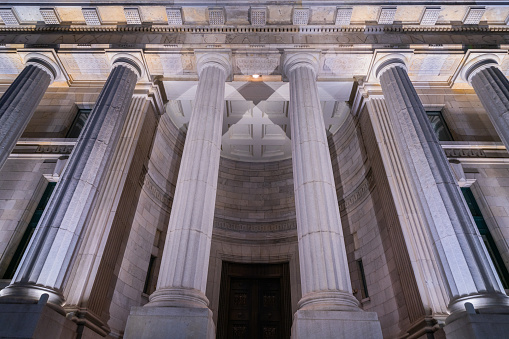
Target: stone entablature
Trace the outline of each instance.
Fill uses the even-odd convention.
[[[3,20],[7,26],[30,26],[43,24],[52,25],[81,26],[154,25],[162,25],[178,27],[185,27],[191,25],[238,26],[237,25],[270,27],[276,25],[318,25],[337,26],[381,24],[390,25],[436,25],[479,24],[506,25],[509,9],[501,8],[493,1],[485,6],[458,5],[455,1],[441,1],[440,6],[434,6],[434,14],[425,6],[420,4],[410,5],[406,2],[392,2],[389,11],[385,6],[375,5],[367,0],[337,4],[326,5],[318,1],[307,1],[304,7],[300,3],[282,2],[253,1],[232,6],[231,2],[221,1],[200,5],[178,1],[171,4],[163,1],[140,6],[138,1],[124,1],[121,5],[75,6],[61,0],[45,3],[45,17],[39,7],[28,3],[24,6],[22,1],[8,0],[3,3],[7,10]],[[261,12],[262,16],[253,15],[253,10]],[[52,13],[48,16],[48,6]],[[470,16],[471,12],[475,12],[474,17]]]
[[[426,88],[430,86],[461,88],[471,88],[461,76],[464,71],[466,62],[487,53],[493,55],[501,70],[505,75],[509,74],[509,56],[507,48],[484,50],[469,49],[465,54],[460,44],[444,45],[437,47],[429,45],[416,45],[406,49],[377,48],[376,46],[359,44],[349,46],[331,45],[316,46],[312,51],[319,51],[318,81],[352,81],[361,77],[376,85],[377,81],[372,74],[372,65],[385,55],[397,52],[407,61],[409,77],[417,88]],[[32,55],[34,51],[51,58],[58,67],[59,77],[52,86],[71,86],[92,81],[106,81],[116,50],[105,48],[96,48],[76,49],[69,45],[56,51],[51,49],[28,49],[13,45],[0,52],[0,81],[10,83],[15,75],[21,72],[27,55]],[[192,48],[184,50],[177,47],[167,48],[160,45],[154,45],[143,50],[132,49],[125,53],[142,61],[143,75],[141,81],[161,76],[163,81],[174,80],[197,80],[197,74],[195,53]],[[282,48],[309,51],[309,48],[298,45],[268,45],[262,48],[248,47],[248,52],[241,46],[221,44],[217,46],[230,49],[234,81],[253,81],[250,76],[254,74],[261,74],[261,81],[280,82],[284,77],[281,66]],[[210,48],[211,52],[217,48]]]

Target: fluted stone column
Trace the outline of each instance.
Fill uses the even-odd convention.
[[[485,109],[499,136],[507,149],[509,150],[509,82],[507,78],[500,69],[497,62],[492,59],[482,59],[466,67],[466,71],[464,75],[465,79],[471,84]]]
[[[465,318],[453,325],[449,325],[465,315],[466,303],[471,303],[476,309],[487,310],[499,309],[485,312],[508,313],[509,300],[501,284],[471,215],[453,176],[445,155],[430,124],[425,110],[409,78],[403,58],[398,55],[388,56],[375,67],[390,113],[391,121],[394,126],[400,147],[405,160],[407,169],[411,174],[422,205],[427,216],[427,222],[423,230],[431,238],[435,255],[444,278],[445,287],[450,299],[448,309],[451,314],[447,320],[445,329],[448,338],[466,338],[466,333],[457,332],[457,328],[468,328]]]
[[[290,84],[290,102],[289,111],[292,134],[292,158],[301,281],[303,296],[299,303],[299,311],[295,314],[292,335],[298,338],[331,338],[358,337],[381,338],[381,333],[376,314],[361,312],[357,299],[353,296],[336,191],[330,155],[316,81],[318,71],[319,57],[318,53],[287,52],[285,56],[284,70]],[[347,322],[350,316],[359,321],[355,324]],[[356,315],[345,316],[352,313]]]
[[[9,156],[27,125],[49,86],[54,80],[57,73],[55,67],[47,61],[40,58],[33,57],[27,61],[26,66],[7,90],[0,99],[0,170]]]
[[[303,297],[300,302],[300,308],[328,308],[351,310],[359,310],[359,304],[352,291],[337,197],[323,116],[316,83],[318,63],[313,54],[296,53],[289,55],[285,61],[285,72],[290,82],[290,105],[289,110],[292,134],[293,173],[298,234],[302,291]]]
[[[49,294],[49,302],[57,306],[65,303],[61,293],[83,235],[88,215],[93,206],[98,190],[105,176],[122,129],[137,80],[141,73],[141,69],[136,60],[124,57],[117,59],[85,126],[72,153],[64,172],[55,189],[10,285],[0,292],[0,302],[23,301],[37,300],[44,293]]]
[[[141,338],[164,337],[169,330],[175,333],[175,337],[188,336],[187,332],[192,330],[196,338],[214,337],[215,332],[211,312],[208,308],[208,300],[205,295],[213,225],[221,147],[222,126],[225,104],[225,82],[231,71],[228,53],[197,53],[197,61],[199,81],[185,142],[160,269],[156,291],[149,298],[150,302],[144,307],[132,311],[126,327],[125,338]]]

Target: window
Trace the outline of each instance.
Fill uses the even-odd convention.
[[[66,138],[78,138],[81,132],[85,126],[87,120],[91,112],[91,109],[79,109],[73,122],[66,135]]]
[[[148,268],[144,286],[143,293],[147,294],[151,294],[155,291],[155,287],[154,274],[155,262],[157,258],[155,256],[151,255]]]
[[[470,188],[468,187],[463,187],[461,189],[471,213],[475,222],[486,247],[496,270],[501,281],[505,289],[509,289],[509,274],[507,269],[493,239],[485,221],[477,204]]]
[[[452,141],[453,139],[441,112],[439,111],[430,111],[426,112],[431,125],[439,141]]]
[[[368,290],[367,287],[367,283],[364,270],[362,259],[361,259],[357,261],[359,269],[360,276],[362,285],[361,294],[362,299],[368,298],[369,296]]]
[[[53,182],[49,182],[47,186],[28,225],[16,250],[5,273],[4,274],[3,279],[12,279],[27,247],[31,239],[35,229],[41,217],[55,187],[57,183]]]

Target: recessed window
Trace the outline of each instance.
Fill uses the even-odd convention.
[[[88,119],[91,112],[91,109],[80,109],[77,114],[66,135],[66,138],[78,138],[81,132],[85,126],[86,122]]]
[[[489,254],[491,260],[503,285],[504,289],[509,289],[509,273],[500,254],[493,238],[483,217],[479,207],[470,188],[468,187],[462,187],[461,189],[470,211]]]
[[[35,230],[48,203],[52,193],[56,185],[56,182],[49,182],[42,196],[30,221],[12,258],[6,271],[3,276],[3,279],[12,279],[17,269],[25,251],[26,250]]]
[[[439,141],[454,141],[441,112],[439,111],[427,111],[428,118],[433,129]]]
[[[157,258],[156,256],[151,255],[148,268],[144,286],[143,293],[148,294],[150,294],[154,292],[156,287],[154,273],[155,266],[155,262]]]
[[[367,283],[364,270],[362,259],[358,260],[357,261],[362,286],[361,291],[361,299],[365,299],[369,297],[369,295],[367,287]]]

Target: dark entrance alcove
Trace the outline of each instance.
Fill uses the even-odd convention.
[[[274,264],[243,264],[223,262],[222,268],[217,333],[217,339],[284,339],[290,338],[291,322],[292,317],[291,313],[290,292],[289,267],[288,263]]]

